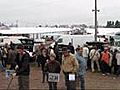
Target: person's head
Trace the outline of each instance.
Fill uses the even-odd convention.
[[[68,56],[69,55],[69,51],[67,47],[63,47],[62,50],[62,52],[64,56]]]
[[[120,50],[118,50],[117,53],[120,53]]]
[[[8,43],[5,43],[4,48],[8,48]]]
[[[70,41],[69,46],[72,46],[72,43]]]
[[[84,47],[87,47],[87,44],[84,44]]]
[[[53,49],[51,45],[49,48],[49,49]]]
[[[17,50],[18,48],[18,53],[22,54],[24,52],[24,48],[23,45],[18,45]]]
[[[80,48],[76,48],[76,53],[79,53],[77,54],[82,55],[82,52]]]
[[[115,49],[114,52],[115,53],[119,50]]]
[[[49,56],[51,61],[55,60],[56,56],[55,53],[51,53]]]
[[[108,48],[106,46],[104,49],[104,52],[107,52],[108,50]]]
[[[45,48],[42,49],[42,54],[45,55],[47,54],[47,49]]]
[[[11,42],[10,40],[10,44],[13,44],[12,40]]]
[[[79,52],[80,50],[80,48],[76,48],[76,52]]]
[[[80,45],[78,45],[78,48],[80,48]]]
[[[96,45],[92,47],[94,48],[93,49],[97,50],[98,49]]]

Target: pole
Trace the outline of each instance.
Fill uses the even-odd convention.
[[[97,0],[95,0],[95,41],[97,41],[97,10],[98,12],[97,7]]]
[[[12,78],[11,78],[7,88],[7,90],[9,90],[11,84],[13,80],[13,75]]]

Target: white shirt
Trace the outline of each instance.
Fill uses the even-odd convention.
[[[89,51],[89,50],[87,47],[83,47],[83,52],[82,53],[83,57],[88,57]]]
[[[120,65],[120,53],[117,53],[116,56],[117,61],[117,65]]]
[[[95,60],[93,61],[98,60],[99,60],[100,56],[100,52],[99,54],[98,50],[92,49],[90,52],[90,56],[89,54],[90,58],[90,59]]]

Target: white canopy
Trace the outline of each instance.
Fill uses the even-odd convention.
[[[113,35],[118,32],[120,32],[120,28],[98,28],[98,35]],[[95,34],[95,29],[91,28],[86,28],[86,31],[89,33]]]
[[[40,28],[30,27],[19,27],[17,28],[12,28],[9,30],[0,30],[0,33],[5,34],[34,34],[39,33],[43,34],[48,33],[55,33],[58,32],[56,33],[63,32],[71,31],[71,29],[69,28],[45,28],[41,27],[43,28],[38,27]]]

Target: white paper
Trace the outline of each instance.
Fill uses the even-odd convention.
[[[69,81],[75,81],[75,74],[69,74]]]
[[[48,81],[51,82],[59,82],[59,80],[60,74],[58,73],[49,73],[48,76]]]

